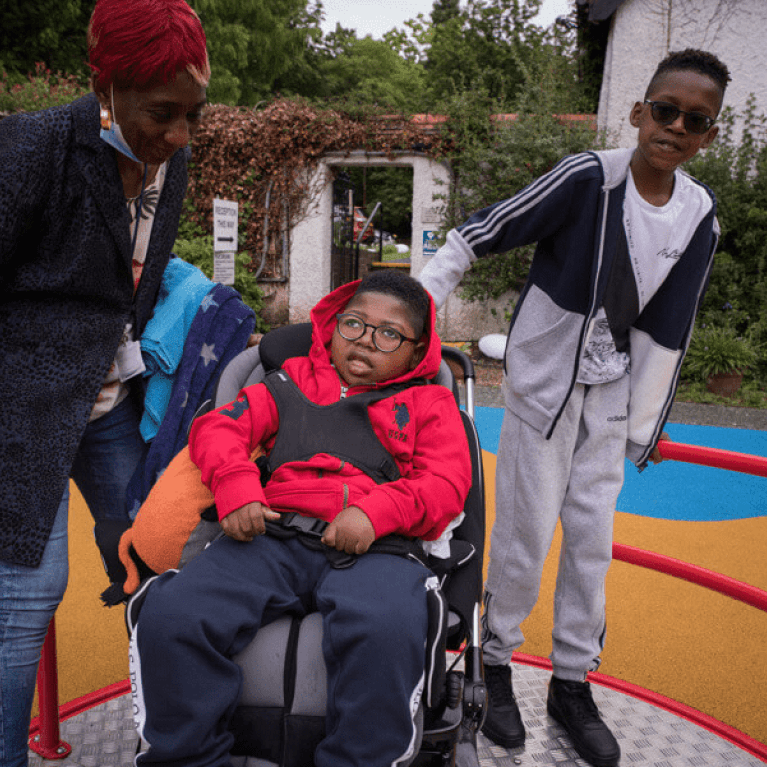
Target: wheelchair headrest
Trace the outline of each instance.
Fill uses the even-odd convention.
[[[286,359],[306,355],[310,352],[312,330],[311,323],[300,323],[274,329],[264,335],[258,347],[253,347],[242,352],[229,363],[219,380],[214,398],[213,406],[218,407],[234,400],[241,389],[262,380],[265,372],[281,368]],[[433,381],[451,390],[459,402],[459,395],[454,375],[443,358],[438,372]],[[443,351],[450,348],[443,346]]]
[[[264,368],[260,360],[260,345],[245,349],[232,359],[227,365],[219,378],[214,391],[211,407],[219,407],[235,400],[242,388],[260,382],[264,376]],[[208,412],[206,408],[203,412]]]
[[[286,360],[293,357],[308,355],[311,348],[312,334],[312,323],[306,322],[274,329],[264,335],[259,346],[261,362],[266,371],[275,370],[281,368]]]

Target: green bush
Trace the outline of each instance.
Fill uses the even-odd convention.
[[[757,350],[747,337],[737,335],[737,331],[732,327],[701,324],[695,331],[684,364],[684,374],[686,378],[703,382],[713,375],[735,372],[743,373],[754,365],[758,358]]]
[[[194,239],[205,237],[207,233],[200,224],[199,219],[199,215],[192,201],[187,196],[182,203],[182,212],[180,217],[177,235],[177,240],[196,240]],[[194,167],[194,163],[189,163],[190,174]]]
[[[13,78],[3,71],[0,80],[0,111],[10,112],[33,111],[66,104],[88,93],[89,89],[81,84],[75,76],[62,73],[53,73],[41,63],[37,63],[35,73],[23,78]]]
[[[248,269],[251,262],[250,256],[246,253],[238,253],[235,258],[235,276],[234,289],[238,291],[244,302],[254,310],[256,317],[255,333],[264,333],[270,329],[261,316],[261,311],[263,307],[263,294],[257,283],[254,275]],[[174,252],[181,259],[197,267],[208,277],[212,280],[214,267],[213,248],[213,238],[209,235],[190,239],[177,239],[174,246]]]

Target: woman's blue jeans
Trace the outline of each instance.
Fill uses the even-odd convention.
[[[69,492],[67,488],[60,502],[52,532],[47,542],[41,564],[35,568],[0,562],[0,766],[5,767],[23,767],[27,764],[29,723],[40,653],[50,621],[65,592],[68,576],[68,546],[67,535]],[[89,424],[82,439],[71,473],[96,522],[105,519],[128,519],[124,491],[146,448],[138,429],[140,416],[130,396],[109,413]]]

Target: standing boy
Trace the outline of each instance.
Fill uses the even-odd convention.
[[[537,602],[541,573],[557,521],[561,521],[563,538],[555,596],[552,659],[553,673],[548,696],[548,713],[563,726],[580,756],[597,767],[613,767],[620,759],[620,748],[594,704],[585,674],[599,666],[605,633],[605,577],[611,560],[613,518],[627,456],[641,469],[653,455],[674,396],[682,363],[711,266],[718,233],[713,193],[678,168],[713,141],[719,129],[715,125],[729,77],[728,69],[711,53],[691,49],[671,54],[659,64],[643,99],[631,108],[630,123],[639,130],[636,149],[589,152],[565,158],[552,170],[513,197],[478,212],[447,235],[447,240],[419,277],[440,306],[475,259],[537,241],[535,256],[512,318],[505,358],[505,412],[497,463],[496,520],[492,534],[483,623],[484,662],[490,700],[484,733],[504,747],[522,746],[526,734],[513,693],[508,659],[524,640],[519,626]]]
[[[316,767],[382,767],[407,761],[417,745],[414,719],[423,689],[427,624],[427,591],[435,589],[436,579],[417,559],[369,550],[374,541],[389,534],[434,541],[461,512],[471,484],[471,464],[465,432],[453,394],[445,387],[421,384],[438,373],[442,347],[434,329],[434,306],[423,287],[407,274],[379,272],[340,288],[323,298],[312,311],[312,346],[308,356],[291,358],[263,383],[245,388],[234,402],[196,420],[190,434],[190,454],[213,493],[224,535],[180,571],[164,573],[149,585],[132,641],[138,652],[137,724],[150,749],[136,760],[138,764],[225,767],[233,739],[226,726],[238,702],[242,676],[232,657],[248,645],[258,629],[279,617],[317,611],[323,615],[323,651],[328,671],[327,735],[315,752]],[[322,551],[305,547],[299,538],[285,539],[264,532],[282,516],[277,512],[295,512],[325,523]],[[259,446],[269,454],[271,476],[263,487],[260,469],[249,458]],[[352,567],[334,568],[337,552],[360,556]],[[325,424],[332,418],[332,429],[315,429],[318,410]],[[289,426],[297,409],[303,429]]]

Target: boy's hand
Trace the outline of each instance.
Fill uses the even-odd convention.
[[[249,541],[265,532],[265,520],[279,520],[280,514],[271,510],[259,502],[252,502],[232,512],[223,518],[220,523],[226,535],[240,541]]]
[[[321,542],[330,547],[351,554],[364,554],[375,540],[375,531],[371,521],[364,511],[357,507],[352,506],[346,508],[339,513],[326,529]]]
[[[656,465],[664,460],[661,455],[657,444],[650,457],[651,462]],[[663,432],[659,438],[659,442],[664,440],[666,441],[670,441],[670,438],[666,432]]]

